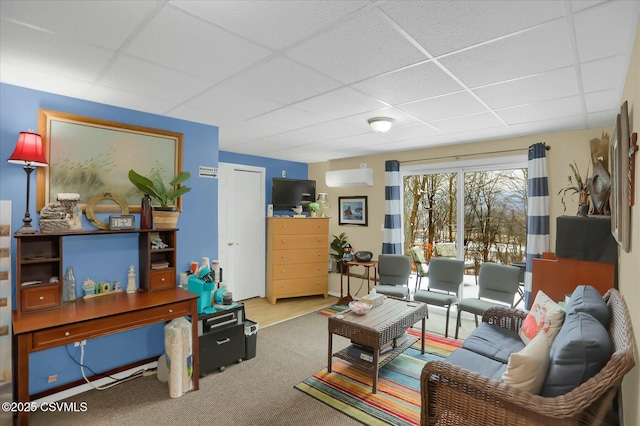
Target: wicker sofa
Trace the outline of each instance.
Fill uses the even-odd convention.
[[[613,348],[613,354],[607,363],[597,374],[566,394],[554,397],[544,397],[527,392],[445,361],[429,361],[421,373],[422,425],[566,425],[600,425],[625,375],[635,364],[633,334],[628,310],[622,297],[617,290],[611,289],[604,296],[610,313],[609,334]],[[484,313],[483,322],[494,324],[509,330],[519,330],[526,317],[526,313],[508,308],[491,308]]]

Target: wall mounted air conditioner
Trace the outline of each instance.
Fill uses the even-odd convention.
[[[327,171],[325,177],[326,185],[329,187],[342,187],[365,186],[373,186],[373,168],[360,168],[358,169],[352,169],[332,171]]]

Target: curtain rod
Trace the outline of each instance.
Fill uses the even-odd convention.
[[[512,152],[516,152],[524,150],[528,150],[531,148],[517,148],[519,149],[503,150],[486,152],[452,155],[437,157],[418,159],[399,161],[400,164],[405,163],[425,161],[453,158],[457,159],[461,157],[475,156],[482,155],[495,154]],[[545,144],[545,150],[548,151],[552,148]]]

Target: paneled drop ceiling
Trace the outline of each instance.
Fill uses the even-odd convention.
[[[219,126],[221,150],[308,163],[355,156],[612,125],[619,108],[640,10],[640,1],[151,1],[0,1],[0,82],[161,115]],[[392,117],[395,126],[386,134],[372,133],[366,119],[379,116]]]

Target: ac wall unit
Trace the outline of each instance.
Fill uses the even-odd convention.
[[[343,187],[366,186],[373,186],[373,168],[360,168],[358,169],[352,169],[332,171],[327,171],[325,177],[326,185],[329,187]]]

